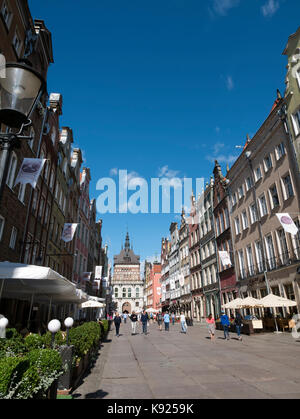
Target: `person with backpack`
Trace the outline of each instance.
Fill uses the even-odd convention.
[[[242,340],[241,331],[241,329],[243,325],[242,320],[243,320],[241,315],[240,312],[237,312],[235,317],[234,322],[236,329],[237,335],[239,340]]]
[[[229,334],[229,330],[230,322],[228,317],[223,310],[221,317],[221,323],[223,327],[224,333],[224,337],[225,341],[226,339],[228,340],[230,339]]]
[[[163,313],[159,312],[156,317],[157,323],[159,327],[159,330],[162,331],[162,314]]]

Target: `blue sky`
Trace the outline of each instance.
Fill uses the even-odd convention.
[[[246,134],[254,135],[272,107],[277,88],[284,92],[286,57],[282,55],[288,36],[296,31],[299,25],[300,0],[126,0],[92,0],[88,2],[81,0],[28,0],[34,18],[43,19],[52,33],[55,64],[50,67],[48,75],[48,91],[62,93],[64,104],[61,125],[73,128],[76,145],[84,151],[85,165],[91,169],[92,179],[90,191],[91,198],[97,198],[101,192],[96,190],[97,179],[113,176],[117,169],[127,170],[130,176],[137,174],[150,184],[150,179],[159,175],[209,179],[216,159],[221,163],[224,173],[240,152],[235,146],[245,144]],[[119,252],[128,228],[136,252],[144,259],[160,255],[161,238],[168,235],[170,222],[179,219],[175,214],[97,214],[103,221],[103,239],[110,247],[110,257]]]

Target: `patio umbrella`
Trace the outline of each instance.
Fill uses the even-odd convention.
[[[156,313],[160,310],[157,310],[153,308],[148,308],[150,309],[146,309],[146,312],[151,313]]]
[[[105,304],[98,302],[94,300],[90,300],[88,301],[87,301],[81,304],[80,308],[84,309],[85,308],[104,308],[105,306]]]
[[[296,306],[297,304],[295,301],[287,299],[283,297],[278,296],[271,293],[272,294],[269,294],[265,297],[260,300],[263,306],[263,307],[268,308],[289,307]],[[275,318],[276,332],[279,333],[278,331],[278,327],[276,317]]]
[[[273,294],[270,294],[268,295],[260,300],[260,301],[263,306],[264,307],[268,308],[285,307],[289,307],[296,306],[297,304],[295,301],[287,299],[283,297],[278,296]]]
[[[241,298],[237,298],[233,300],[228,303],[227,303],[221,306],[224,308],[227,309],[234,309],[239,308],[241,303],[243,300]]]
[[[256,299],[252,297],[246,297],[246,298],[241,300],[239,309],[240,308],[248,308],[263,307],[261,300]]]

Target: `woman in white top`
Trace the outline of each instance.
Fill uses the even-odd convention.
[[[185,316],[183,312],[182,311],[180,317],[181,329],[181,333],[185,333],[185,335],[187,331],[186,322]]]

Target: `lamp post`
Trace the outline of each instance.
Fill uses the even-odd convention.
[[[40,74],[27,64],[19,63],[7,63],[5,69],[5,77],[0,79],[0,124],[4,124],[8,129],[4,132],[0,132],[0,144],[2,151],[2,158],[0,162],[0,175],[2,174],[0,186],[0,201],[2,197],[8,172],[11,153],[14,148],[20,147],[20,140],[28,140],[32,137],[22,135],[23,129],[31,125],[30,116],[42,94],[46,91],[46,83]],[[11,132],[11,129],[18,131],[16,132]]]
[[[0,320],[0,338],[6,338],[6,328],[9,322],[7,318],[3,317]]]
[[[66,341],[67,346],[69,346],[69,329],[73,326],[74,322],[73,318],[69,317],[65,319],[64,324],[67,330]]]
[[[60,320],[54,319],[48,323],[48,330],[52,333],[51,346],[53,348],[54,348],[55,336],[56,333],[60,330],[61,326]]]

